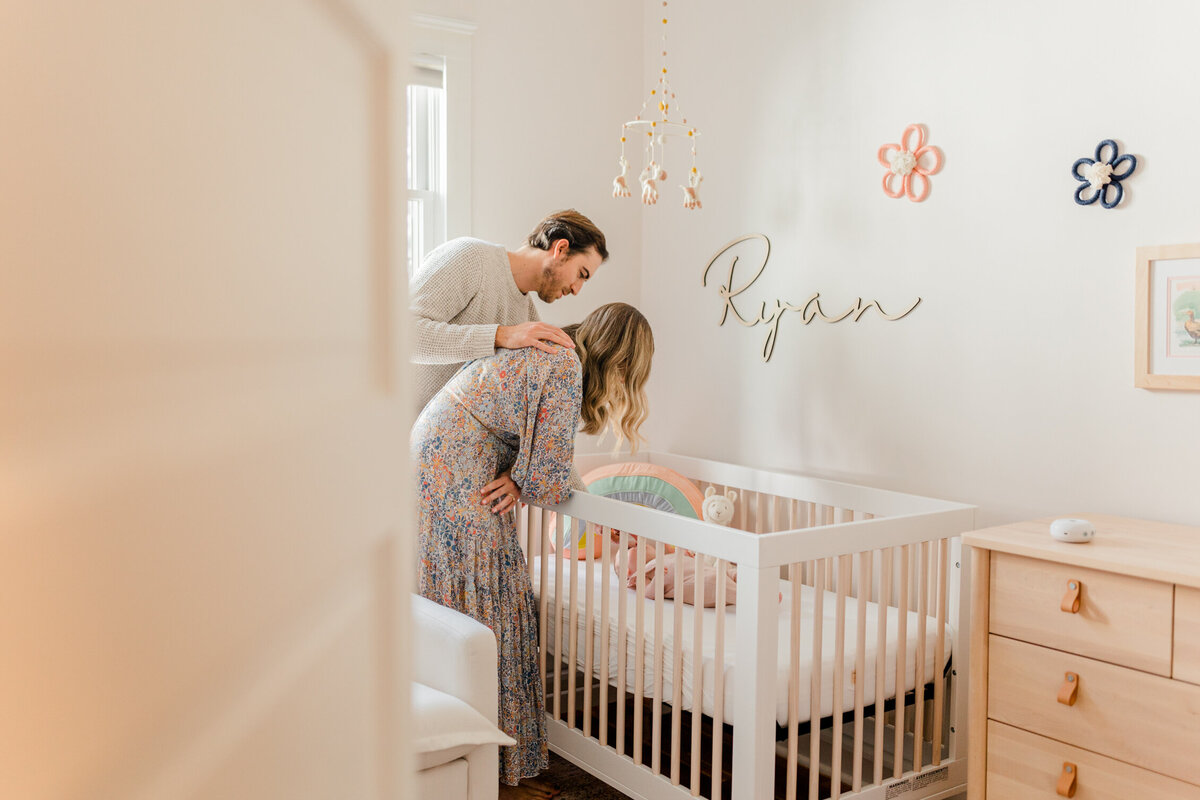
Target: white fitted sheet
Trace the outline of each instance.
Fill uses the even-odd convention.
[[[609,673],[611,686],[617,685],[618,597],[625,592],[627,605],[626,690],[634,690],[636,652],[635,629],[638,610],[643,614],[645,697],[654,695],[654,600],[639,598],[635,590],[626,588],[611,568],[604,573],[598,560],[593,567],[593,675],[600,675],[601,591],[609,592]],[[724,673],[724,722],[735,724],[737,606],[725,609],[724,664],[720,671],[715,661],[716,608],[699,609],[684,603],[682,613],[682,710],[692,710],[696,689],[693,675],[694,651],[694,614],[702,612],[702,713],[713,715],[715,675]],[[819,717],[831,716],[834,707],[833,680],[836,665],[837,593],[824,593]],[[790,652],[792,583],[780,580],[776,721],[781,725],[788,724],[788,692]],[[801,586],[800,682],[798,724],[811,719],[812,638],[816,591],[812,586]],[[843,692],[838,705],[841,712],[854,710],[858,601],[851,598],[845,602],[845,656],[840,668],[843,678]],[[866,608],[863,702],[866,706],[875,702],[879,605],[868,601]],[[663,618],[663,702],[670,704],[674,696],[675,608],[672,600],[665,600]],[[942,664],[934,664],[937,627],[936,617],[925,617],[924,684],[941,675],[950,658],[953,628],[946,623],[945,659]],[[886,619],[885,700],[896,695],[896,654],[899,638],[899,610],[889,606]],[[577,667],[585,669],[586,603],[586,561],[574,561],[576,571]],[[904,692],[915,688],[916,652],[921,616],[914,612],[908,612]],[[546,590],[551,607],[554,601],[557,558],[550,558]],[[569,573],[564,570],[563,599],[564,618],[571,605]],[[541,559],[535,559],[533,585],[540,607]],[[547,635],[548,647],[553,647],[556,633],[551,610]],[[568,658],[568,640],[564,639],[563,658]],[[559,623],[562,630],[569,624],[568,617]]]

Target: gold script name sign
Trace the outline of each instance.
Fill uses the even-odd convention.
[[[865,302],[860,296],[851,307],[839,314],[829,315],[822,310],[819,292],[814,292],[803,305],[794,305],[780,299],[775,300],[773,309],[768,311],[767,301],[761,303],[757,319],[742,315],[733,300],[747,290],[761,276],[769,259],[770,243],[768,238],[761,234],[749,234],[734,239],[719,250],[708,263],[702,275],[702,286],[706,286],[710,270],[724,256],[730,256],[727,281],[719,286],[718,293],[724,302],[721,318],[718,325],[724,325],[731,312],[740,324],[747,327],[754,327],[760,324],[769,326],[762,352],[762,361],[769,361],[773,353],[780,321],[786,311],[799,312],[805,326],[817,319],[829,323],[837,323],[848,318],[857,323],[869,309],[874,308],[885,320],[894,321],[906,317],[921,303],[921,297],[917,298],[907,310],[895,315],[888,315],[877,301]],[[760,239],[765,244],[765,251],[757,270],[740,286],[733,288],[739,257],[734,251],[743,243]]]

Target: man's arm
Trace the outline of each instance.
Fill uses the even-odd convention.
[[[480,290],[483,279],[483,272],[469,258],[449,258],[444,263],[423,270],[412,285],[410,309],[416,320],[416,333],[411,361],[421,364],[450,364],[468,361],[492,355],[495,351],[497,323],[457,325],[449,322],[465,309]]]

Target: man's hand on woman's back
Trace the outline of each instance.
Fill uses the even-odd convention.
[[[516,349],[532,347],[548,352],[554,352],[548,342],[553,342],[573,350],[574,344],[570,337],[559,328],[543,322],[532,321],[512,326],[496,326],[495,344],[497,348]]]

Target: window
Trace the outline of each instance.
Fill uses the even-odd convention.
[[[410,279],[424,255],[447,239],[446,208],[446,108],[442,68],[422,65],[416,68],[414,82],[407,86],[407,180],[408,274]]]
[[[408,270],[410,278],[427,253],[448,239],[471,234],[470,104],[471,38],[476,26],[471,23],[417,13],[414,17],[410,43],[414,51],[412,76],[407,91],[407,184]]]

